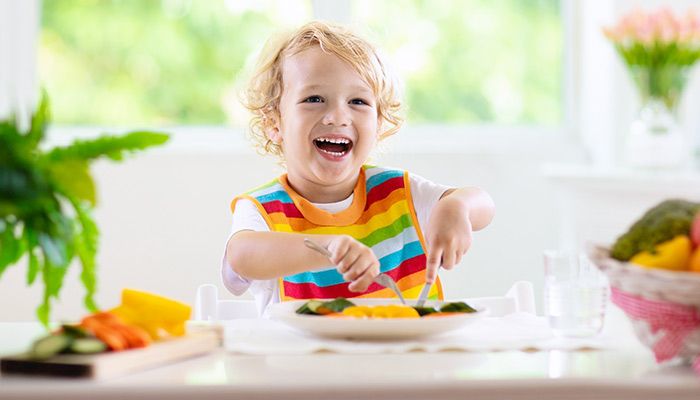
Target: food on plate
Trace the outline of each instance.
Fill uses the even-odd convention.
[[[439,309],[432,307],[416,307],[400,304],[378,305],[357,305],[344,298],[338,298],[326,301],[314,299],[308,301],[296,310],[296,314],[335,317],[374,318],[418,318],[428,316],[451,316],[459,314],[476,312],[476,310],[464,302],[451,302],[443,304]]]
[[[393,304],[391,305],[363,306],[352,306],[345,308],[342,312],[343,315],[351,317],[364,318],[419,318],[420,316],[418,312],[412,307],[405,305]]]
[[[611,257],[621,261],[626,261],[642,267],[678,271],[687,271],[700,272],[700,226],[700,204],[684,200],[674,199],[664,201],[646,212],[641,218],[632,225],[628,231],[617,239],[611,250]]]
[[[122,291],[122,304],[109,311],[100,311],[82,318],[79,324],[64,324],[58,329],[36,340],[27,355],[36,360],[46,359],[60,353],[91,354],[109,351],[119,351],[145,347],[154,341],[171,336],[180,336],[185,334],[185,323],[192,311],[188,305],[158,295],[129,289]]]

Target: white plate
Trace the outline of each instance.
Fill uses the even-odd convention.
[[[422,318],[367,319],[353,318],[336,318],[296,314],[295,311],[304,304],[307,300],[297,300],[271,304],[269,312],[271,317],[301,331],[321,336],[335,338],[369,339],[376,340],[410,339],[439,334],[460,328],[479,319],[488,314],[488,309],[476,307],[477,312],[444,317]],[[348,299],[357,305],[384,305],[401,303],[398,299]],[[426,306],[438,307],[449,301],[427,301]]]

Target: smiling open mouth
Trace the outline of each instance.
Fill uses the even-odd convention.
[[[342,138],[325,138],[321,137],[313,140],[315,146],[321,151],[335,157],[341,157],[346,154],[351,150],[353,146],[353,142],[348,139]]]

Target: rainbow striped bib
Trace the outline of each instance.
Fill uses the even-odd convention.
[[[417,219],[411,196],[408,172],[372,166],[362,166],[355,189],[352,204],[347,209],[335,214],[319,209],[295,192],[289,185],[285,175],[234,199],[231,206],[233,210],[238,199],[246,198],[255,204],[272,231],[301,233],[305,235],[324,234],[344,234],[349,235],[371,248],[379,260],[381,271],[393,277],[405,298],[416,298],[425,282],[426,255],[425,244]],[[339,272],[332,265],[324,269],[300,273],[279,278],[280,300],[346,297],[370,297],[387,298],[396,296],[390,290],[374,283],[363,293],[351,292]],[[439,278],[429,292],[429,299],[444,298]]]

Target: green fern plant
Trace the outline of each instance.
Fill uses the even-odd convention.
[[[13,116],[0,122],[0,279],[5,270],[27,256],[27,285],[31,286],[39,279],[44,288],[42,301],[36,310],[38,319],[47,327],[49,319],[52,299],[58,299],[65,275],[72,261],[77,257],[82,267],[80,278],[85,289],[84,305],[89,311],[98,310],[94,298],[96,287],[96,258],[99,232],[91,213],[96,203],[95,184],[90,172],[90,162],[103,157],[120,162],[127,154],[165,143],[169,137],[162,133],[137,131],[118,136],[105,135],[92,140],[75,140],[71,145],[44,149],[42,145],[49,119],[49,103],[47,94],[43,92],[38,107],[32,117],[28,130],[21,132]]]

